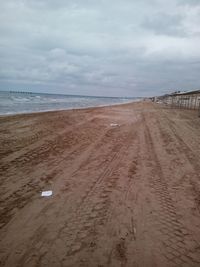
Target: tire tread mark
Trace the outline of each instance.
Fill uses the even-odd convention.
[[[200,262],[200,258],[196,259],[195,255],[200,255],[200,247],[198,243],[194,240],[187,230],[179,220],[177,215],[176,208],[169,193],[167,184],[163,174],[161,166],[158,159],[149,127],[144,116],[145,124],[145,131],[144,133],[147,146],[149,151],[148,154],[151,155],[151,161],[153,158],[155,164],[153,172],[149,184],[153,192],[156,196],[158,203],[161,208],[158,212],[158,219],[157,224],[158,230],[161,235],[160,242],[165,245],[164,257],[171,262],[174,266],[178,266],[182,264],[190,264],[187,266],[199,266]]]

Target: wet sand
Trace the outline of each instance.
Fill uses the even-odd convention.
[[[9,267],[16,266],[63,266],[106,267],[143,266],[147,267],[164,266],[200,266],[200,121],[196,111],[170,109],[146,102],[107,107],[11,116],[0,118],[1,185],[0,190],[1,211],[0,222],[0,265]],[[52,190],[54,195],[48,197],[41,197],[41,191]],[[116,123],[120,126],[111,127],[110,123]]]

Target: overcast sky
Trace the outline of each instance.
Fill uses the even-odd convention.
[[[146,96],[159,95],[176,90],[200,89],[200,0],[89,0],[0,0],[0,90],[23,90],[39,92],[91,95],[120,96]]]

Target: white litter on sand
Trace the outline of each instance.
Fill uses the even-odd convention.
[[[121,126],[119,124],[115,123],[111,123],[110,126],[112,127]]]
[[[43,191],[41,194],[41,196],[46,196],[44,197],[51,196],[53,192],[51,190],[49,191]]]
[[[134,229],[134,235],[136,235],[136,228],[134,226],[133,231]]]

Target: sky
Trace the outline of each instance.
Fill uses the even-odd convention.
[[[191,90],[200,88],[200,0],[194,0],[80,0],[0,0],[0,90],[15,90],[84,95],[140,97],[160,95],[178,90]]]

